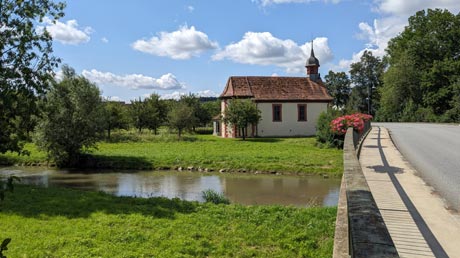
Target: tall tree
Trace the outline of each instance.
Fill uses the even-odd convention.
[[[329,94],[334,98],[333,103],[334,106],[340,109],[344,108],[348,102],[351,91],[351,82],[346,73],[344,72],[336,72],[330,71],[325,77],[325,84]]]
[[[404,31],[396,37],[390,40],[387,50],[390,67],[384,76],[385,86],[381,92],[389,96],[384,98],[392,99],[397,103],[393,104],[388,101],[382,104],[384,109],[396,109],[394,105],[404,112],[396,115],[398,120],[409,121],[455,121],[457,110],[454,99],[456,98],[456,87],[460,73],[460,28],[460,15],[455,15],[446,10],[435,9],[421,10],[409,18],[409,25],[405,27]],[[397,97],[400,93],[404,93],[405,98]]]
[[[244,141],[247,134],[247,127],[252,124],[256,124],[260,121],[261,117],[261,111],[257,107],[254,102],[248,99],[240,100],[242,99],[231,99],[228,105],[224,112],[223,121],[227,124],[231,124],[236,126],[237,128],[242,130],[242,135]]]
[[[49,17],[56,20],[63,16],[64,3],[56,3],[51,0],[0,0],[0,6],[0,123],[0,154],[9,151],[21,152],[22,148],[21,141],[27,133],[21,126],[21,122],[16,121],[20,118],[22,122],[28,121],[31,116],[35,115],[38,111],[34,103],[38,95],[43,95],[49,87],[49,82],[52,78],[53,70],[60,60],[52,56],[52,38],[46,30],[41,30],[37,27],[44,17]],[[24,102],[29,104],[27,108],[21,108]]]
[[[97,140],[97,134],[103,130],[103,125],[101,122],[101,111],[102,107],[100,93],[99,89],[85,78],[81,76],[76,76],[73,69],[63,66],[64,78],[61,82],[54,85],[52,89],[48,92],[43,109],[44,115],[38,126],[36,144],[42,149],[47,151],[49,158],[53,160],[60,166],[74,166],[78,164],[80,155],[84,149],[94,146]]]
[[[352,110],[356,110],[364,113],[368,113],[374,116],[379,104],[380,97],[379,94],[378,89],[382,84],[382,77],[385,67],[385,63],[380,57],[373,56],[372,52],[366,50],[362,55],[359,62],[353,63],[352,62],[350,72],[351,80],[354,85],[350,99],[349,106]]]

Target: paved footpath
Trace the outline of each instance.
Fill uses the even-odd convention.
[[[360,162],[369,186],[398,252],[401,257],[443,257],[460,258],[460,213],[447,210],[443,199],[436,194],[430,186],[426,185],[424,181],[404,158],[394,145],[385,127],[379,126],[373,126],[372,130],[364,141],[361,153]]]

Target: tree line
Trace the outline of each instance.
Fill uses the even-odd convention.
[[[333,105],[338,109],[349,114],[356,111],[373,115],[377,121],[407,122],[460,122],[460,14],[455,15],[446,10],[436,9],[421,10],[409,18],[408,24],[400,34],[389,41],[385,56],[381,58],[375,56],[369,51],[365,51],[358,62],[351,64],[349,73],[329,71],[325,78],[325,83],[329,93],[334,97]]]
[[[199,126],[208,126],[213,116],[220,113],[220,103],[216,101],[200,102],[199,98],[192,94],[183,96],[178,100],[162,100],[159,95],[154,93],[143,99],[132,100],[130,104],[118,102],[103,100],[99,88],[82,76],[76,75],[74,70],[67,66],[62,66],[63,80],[52,83],[48,93],[38,100],[40,112],[37,121],[34,140],[39,148],[46,150],[50,158],[54,160],[59,166],[72,166],[78,164],[82,150],[94,147],[95,143],[102,138],[110,139],[112,131],[116,129],[126,129],[135,128],[140,133],[146,128],[156,135],[160,126],[167,126],[172,131],[176,131],[179,138],[185,130],[194,130]]]

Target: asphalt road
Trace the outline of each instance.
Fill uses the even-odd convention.
[[[460,211],[460,125],[435,124],[417,123],[372,123],[373,126],[383,126],[387,128],[396,146],[406,159],[412,164],[425,180],[429,184],[439,193],[445,198],[450,207]]]

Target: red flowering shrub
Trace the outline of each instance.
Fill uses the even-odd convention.
[[[364,123],[371,120],[373,116],[369,115],[360,113],[354,113],[356,114],[347,115],[339,117],[330,122],[331,131],[335,134],[340,135],[344,135],[349,127],[353,127],[357,132],[362,133],[364,129]]]

